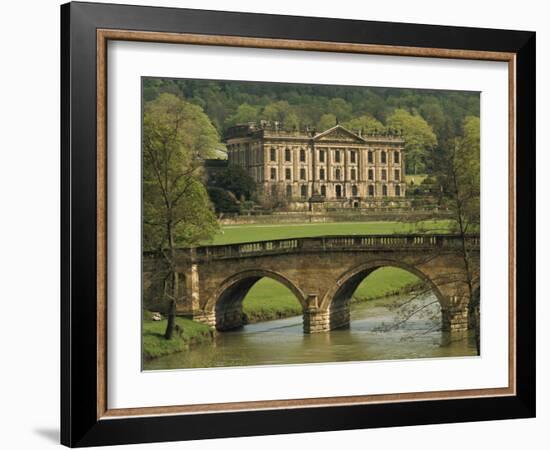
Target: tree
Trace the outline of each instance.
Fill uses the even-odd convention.
[[[407,170],[416,174],[425,167],[425,158],[429,150],[435,146],[437,142],[437,138],[429,124],[419,115],[412,114],[403,109],[397,109],[387,118],[387,125],[392,128],[403,130],[403,136],[405,140],[405,150],[406,154]]]
[[[442,156],[435,172],[442,197],[453,215],[452,227],[451,231],[460,236],[460,246],[459,250],[464,266],[462,273],[456,275],[460,282],[465,285],[469,299],[469,315],[473,322],[478,353],[480,349],[480,315],[479,292],[476,288],[478,284],[479,270],[479,264],[478,259],[473,257],[470,245],[469,235],[478,233],[480,224],[480,118],[473,116],[468,116],[463,121],[461,135],[449,139],[442,148]]]
[[[348,103],[342,98],[332,98],[328,104],[328,108],[327,112],[336,116],[337,119],[341,122],[351,119],[352,115],[352,105]]]
[[[218,142],[218,136],[216,131],[200,107],[189,103],[172,94],[162,93],[154,100],[145,104],[143,123],[143,235],[145,248],[155,249],[163,256],[167,264],[165,297],[169,300],[168,322],[165,337],[170,340],[174,331],[176,305],[179,289],[179,281],[175,265],[175,251],[178,246],[191,246],[211,237],[217,229],[217,222],[205,188],[201,180],[202,160],[211,155]]]
[[[461,237],[462,246],[461,251],[463,259],[470,303],[470,309],[473,313],[476,336],[476,344],[479,352],[480,341],[479,320],[479,297],[474,288],[479,268],[472,257],[467,238],[468,234],[479,231],[480,221],[480,118],[469,116],[463,122],[463,136],[453,139],[448,168],[449,189],[448,194],[451,200],[450,204],[455,217],[456,231]]]
[[[254,194],[256,192],[257,186],[255,181],[242,166],[232,164],[215,174],[211,184],[219,188],[225,189],[233,194],[238,199],[245,199],[249,200]]]
[[[479,355],[480,349],[480,314],[479,291],[476,287],[479,282],[479,260],[475,258],[470,245],[469,235],[478,233],[480,224],[480,118],[473,116],[469,116],[464,119],[462,127],[462,134],[451,139],[448,146],[446,156],[436,175],[453,216],[453,232],[459,236],[460,248],[457,249],[463,262],[463,269],[455,273],[441,274],[436,284],[457,284],[465,286],[469,300],[469,313],[474,330],[477,350]],[[391,324],[384,324],[378,328],[382,332],[402,326],[413,317],[421,317],[432,323],[434,328],[439,326],[439,309],[435,308],[437,301],[425,296],[431,290],[431,286],[424,285],[418,287],[417,291],[409,298],[395,305],[397,311],[395,323]]]
[[[327,114],[323,114],[320,119],[317,125],[317,131],[322,132],[335,126],[337,121],[336,115],[329,113]]]
[[[216,213],[238,213],[240,210],[239,204],[234,195],[224,189],[217,187],[208,187],[208,194],[215,208]]]
[[[281,101],[283,100],[267,104],[264,108],[262,114],[262,118],[272,121],[277,121],[281,123],[285,123],[286,116],[292,112],[292,110],[288,102],[289,101]]]
[[[257,121],[259,112],[259,108],[248,104],[249,103],[244,103],[239,105],[236,112],[232,115],[227,118],[226,123],[227,127],[238,124]]]
[[[385,131],[385,126],[379,121],[369,114],[365,114],[344,123],[344,126],[352,131],[361,130],[365,133],[381,132]]]

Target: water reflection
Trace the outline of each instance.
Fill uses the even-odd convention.
[[[145,362],[145,370],[159,369],[194,368],[235,366],[288,364],[425,358],[469,356],[476,355],[475,341],[473,332],[456,335],[433,330],[433,322],[424,318],[410,319],[402,327],[388,331],[377,331],[382,323],[392,323],[397,315],[389,306],[394,301],[400,301],[399,296],[391,299],[376,300],[352,305],[352,320],[350,328],[323,333],[307,335],[302,332],[302,316],[248,325],[237,331],[219,333],[214,345],[197,346],[187,351]]]

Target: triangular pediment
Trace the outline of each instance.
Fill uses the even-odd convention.
[[[355,143],[364,143],[365,141],[359,136],[340,125],[337,125],[321,133],[317,134],[314,138],[314,140],[322,142],[323,141],[337,141]]]

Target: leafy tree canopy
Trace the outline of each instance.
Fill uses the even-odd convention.
[[[230,192],[238,199],[250,199],[256,191],[257,187],[255,180],[251,177],[245,169],[241,166],[232,164],[217,173],[211,181],[212,184],[219,188],[222,188]]]
[[[404,109],[397,109],[387,118],[387,123],[390,127],[402,130],[405,141],[406,160],[408,167],[408,172],[416,174],[424,170],[426,166],[424,162],[429,152],[437,143],[437,139],[435,134],[430,126],[423,117],[417,114],[413,114]]]
[[[445,129],[454,136],[460,134],[465,116],[479,116],[479,93],[475,92],[367,87],[236,81],[221,81],[151,78],[145,78],[143,91],[145,100],[152,100],[163,92],[176,93],[204,110],[221,135],[225,132],[226,128],[237,122],[265,119],[287,123],[291,122],[289,128],[295,125],[297,118],[300,128],[317,125],[324,114],[332,114],[343,124],[365,115],[372,117],[384,124],[395,109],[403,109],[423,117],[442,141],[440,134]]]
[[[173,94],[163,93],[155,99],[145,104],[143,124],[143,199],[144,247],[150,249],[159,249],[193,245],[204,239],[211,237],[217,228],[215,217],[206,191],[202,182],[202,159],[211,156],[219,140],[216,130],[200,107],[185,101]]]
[[[361,130],[366,133],[382,132],[386,130],[386,127],[378,120],[369,114],[365,114],[348,121],[343,124],[345,127],[353,131],[357,130]]]
[[[224,189],[216,187],[208,187],[208,193],[217,213],[238,213],[240,210],[239,204],[234,195]]]
[[[330,113],[326,114],[323,114],[319,120],[317,124],[317,129],[318,131],[322,131],[330,128],[335,126],[337,122],[337,118],[334,114]]]

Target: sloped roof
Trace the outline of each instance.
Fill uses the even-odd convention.
[[[339,124],[338,124],[314,136],[313,139],[318,141],[327,140],[345,140],[358,142],[362,143],[366,142],[366,140]]]

